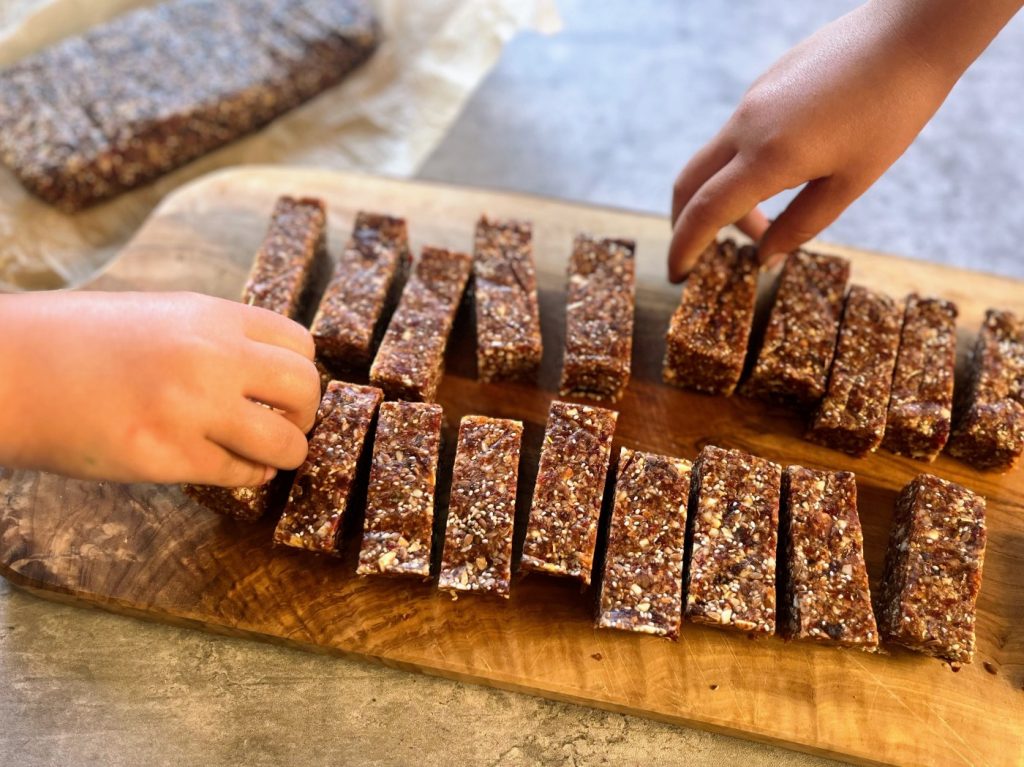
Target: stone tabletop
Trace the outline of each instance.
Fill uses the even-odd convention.
[[[251,642],[223,638],[45,602],[14,590],[0,578],[0,761],[22,767],[41,765],[360,765],[605,765],[688,764],[824,765],[824,760],[728,737]],[[641,0],[601,3],[559,0],[567,27],[559,37],[525,36],[514,42],[446,139],[422,169],[422,178],[504,188],[652,211],[666,210],[673,177],[687,157],[723,123],[748,83],[781,52],[855,3],[836,0],[774,4]],[[969,73],[919,140],[884,178],[824,235],[828,240],[1024,277],[1024,216],[1006,200],[1024,200],[1024,102],[1018,97],[1024,77],[1024,18],[1018,18]],[[13,0],[4,13],[38,0]]]

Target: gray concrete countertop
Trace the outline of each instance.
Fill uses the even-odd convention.
[[[627,765],[688,764],[822,765],[824,760],[718,735],[370,666],[52,604],[15,591],[0,578],[0,761],[22,767],[41,765],[357,765]],[[666,210],[672,180],[683,162],[727,117],[748,83],[781,52],[854,4],[843,0],[774,4],[639,1],[602,3],[560,0],[567,29],[558,37],[525,36],[515,41],[420,175],[424,178],[518,190],[651,211]],[[1024,56],[1024,18],[1018,18],[958,86],[942,111],[898,164],[824,236],[833,241],[1024,277],[1024,217],[1018,211],[1024,196]]]

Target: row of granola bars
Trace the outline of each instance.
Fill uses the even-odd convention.
[[[696,461],[620,448],[604,563],[594,568],[617,412],[555,400],[549,412],[519,569],[573,578],[589,586],[593,572],[601,580],[597,626],[675,638],[683,620],[735,630],[875,651],[880,637],[953,663],[970,662],[974,647],[974,607],[980,585],[986,535],[984,498],[931,475],[920,475],[900,494],[878,606],[878,625],[872,609],[853,474],[781,466],[740,451],[706,446]],[[430,577],[442,419],[439,404],[384,401],[380,389],[332,380],[324,396],[311,437],[308,457],[296,474],[274,532],[275,543],[338,555],[343,521],[354,490],[360,458],[372,443],[364,526],[357,573]],[[470,415],[460,421],[438,575],[438,587],[452,593],[476,593],[509,598],[513,573],[513,547],[523,426],[519,421]],[[279,509],[268,495],[250,518]]]
[[[532,228],[528,222],[482,218],[477,224],[473,257],[453,250],[426,246],[409,274],[411,259],[406,221],[391,216],[362,212],[357,215],[353,232],[324,290],[324,268],[330,269],[324,243],[325,211],[321,201],[285,197],[278,201],[267,236],[255,260],[241,300],[308,322],[314,309],[311,328],[325,380],[363,373],[391,399],[433,402],[443,376],[445,351],[463,295],[472,276],[478,374],[482,381],[529,381],[537,376],[543,352],[536,273],[532,247]],[[630,376],[634,304],[634,247],[630,241],[599,239],[580,234],[575,243],[569,266],[563,394],[616,399],[623,393]]]
[[[787,258],[751,372],[739,390],[747,395],[794,406],[811,413],[806,436],[813,441],[860,456],[884,446],[895,453],[931,461],[944,449],[978,468],[1007,470],[1024,451],[1024,320],[1004,311],[989,310],[975,345],[969,381],[960,388],[954,410],[957,308],[949,301],[911,294],[901,307],[885,294],[854,285],[848,291],[849,263],[840,257],[797,251]],[[426,246],[406,282],[411,259],[405,220],[379,214],[361,213],[316,311],[311,327],[325,380],[365,373],[389,400],[434,401],[443,375],[446,346],[471,275],[479,377],[484,381],[535,379],[544,350],[530,224],[481,218],[477,225],[473,255]],[[727,240],[706,251],[687,282],[668,331],[663,377],[667,383],[715,394],[732,394],[740,384],[752,334],[758,275],[756,250]],[[620,239],[597,239],[581,234],[575,240],[568,271],[564,358],[560,394],[616,401],[630,380],[635,299],[634,243]],[[307,321],[330,268],[324,245],[311,246],[323,233],[325,218],[321,202],[282,198],[242,299]]]
[[[1024,451],[1024,320],[1007,311],[989,310],[975,344],[967,385],[960,391],[954,412],[957,307],[949,301],[910,294],[902,307],[881,292],[854,285],[847,291],[850,263],[840,257],[797,251],[789,255],[776,285],[774,300],[749,378],[739,387],[752,334],[758,274],[756,249],[727,240],[710,247],[688,279],[669,328],[663,378],[669,384],[727,396],[738,389],[745,395],[790,405],[812,414],[806,435],[810,440],[860,456],[883,446],[898,454],[931,462],[947,445],[949,453],[980,469],[1009,470]]]

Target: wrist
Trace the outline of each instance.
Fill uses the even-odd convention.
[[[929,74],[941,78],[950,89],[1024,4],[1024,0],[976,0],[970,3],[959,0],[867,0],[862,9],[893,38],[892,44],[900,46],[924,66]]]

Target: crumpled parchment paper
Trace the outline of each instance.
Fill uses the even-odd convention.
[[[77,214],[67,215],[31,197],[8,170],[0,165],[0,290],[55,288],[80,283],[111,258],[164,196],[185,182],[225,166],[252,163],[280,163],[375,172],[397,176],[412,175],[443,136],[477,86],[498,59],[504,44],[524,28],[554,34],[561,26],[554,0],[375,0],[384,31],[384,42],[370,61],[345,82],[275,121],[268,127],[164,177],[154,183]],[[153,4],[151,0],[14,0],[34,6],[0,33],[0,68],[42,47],[132,8]]]

